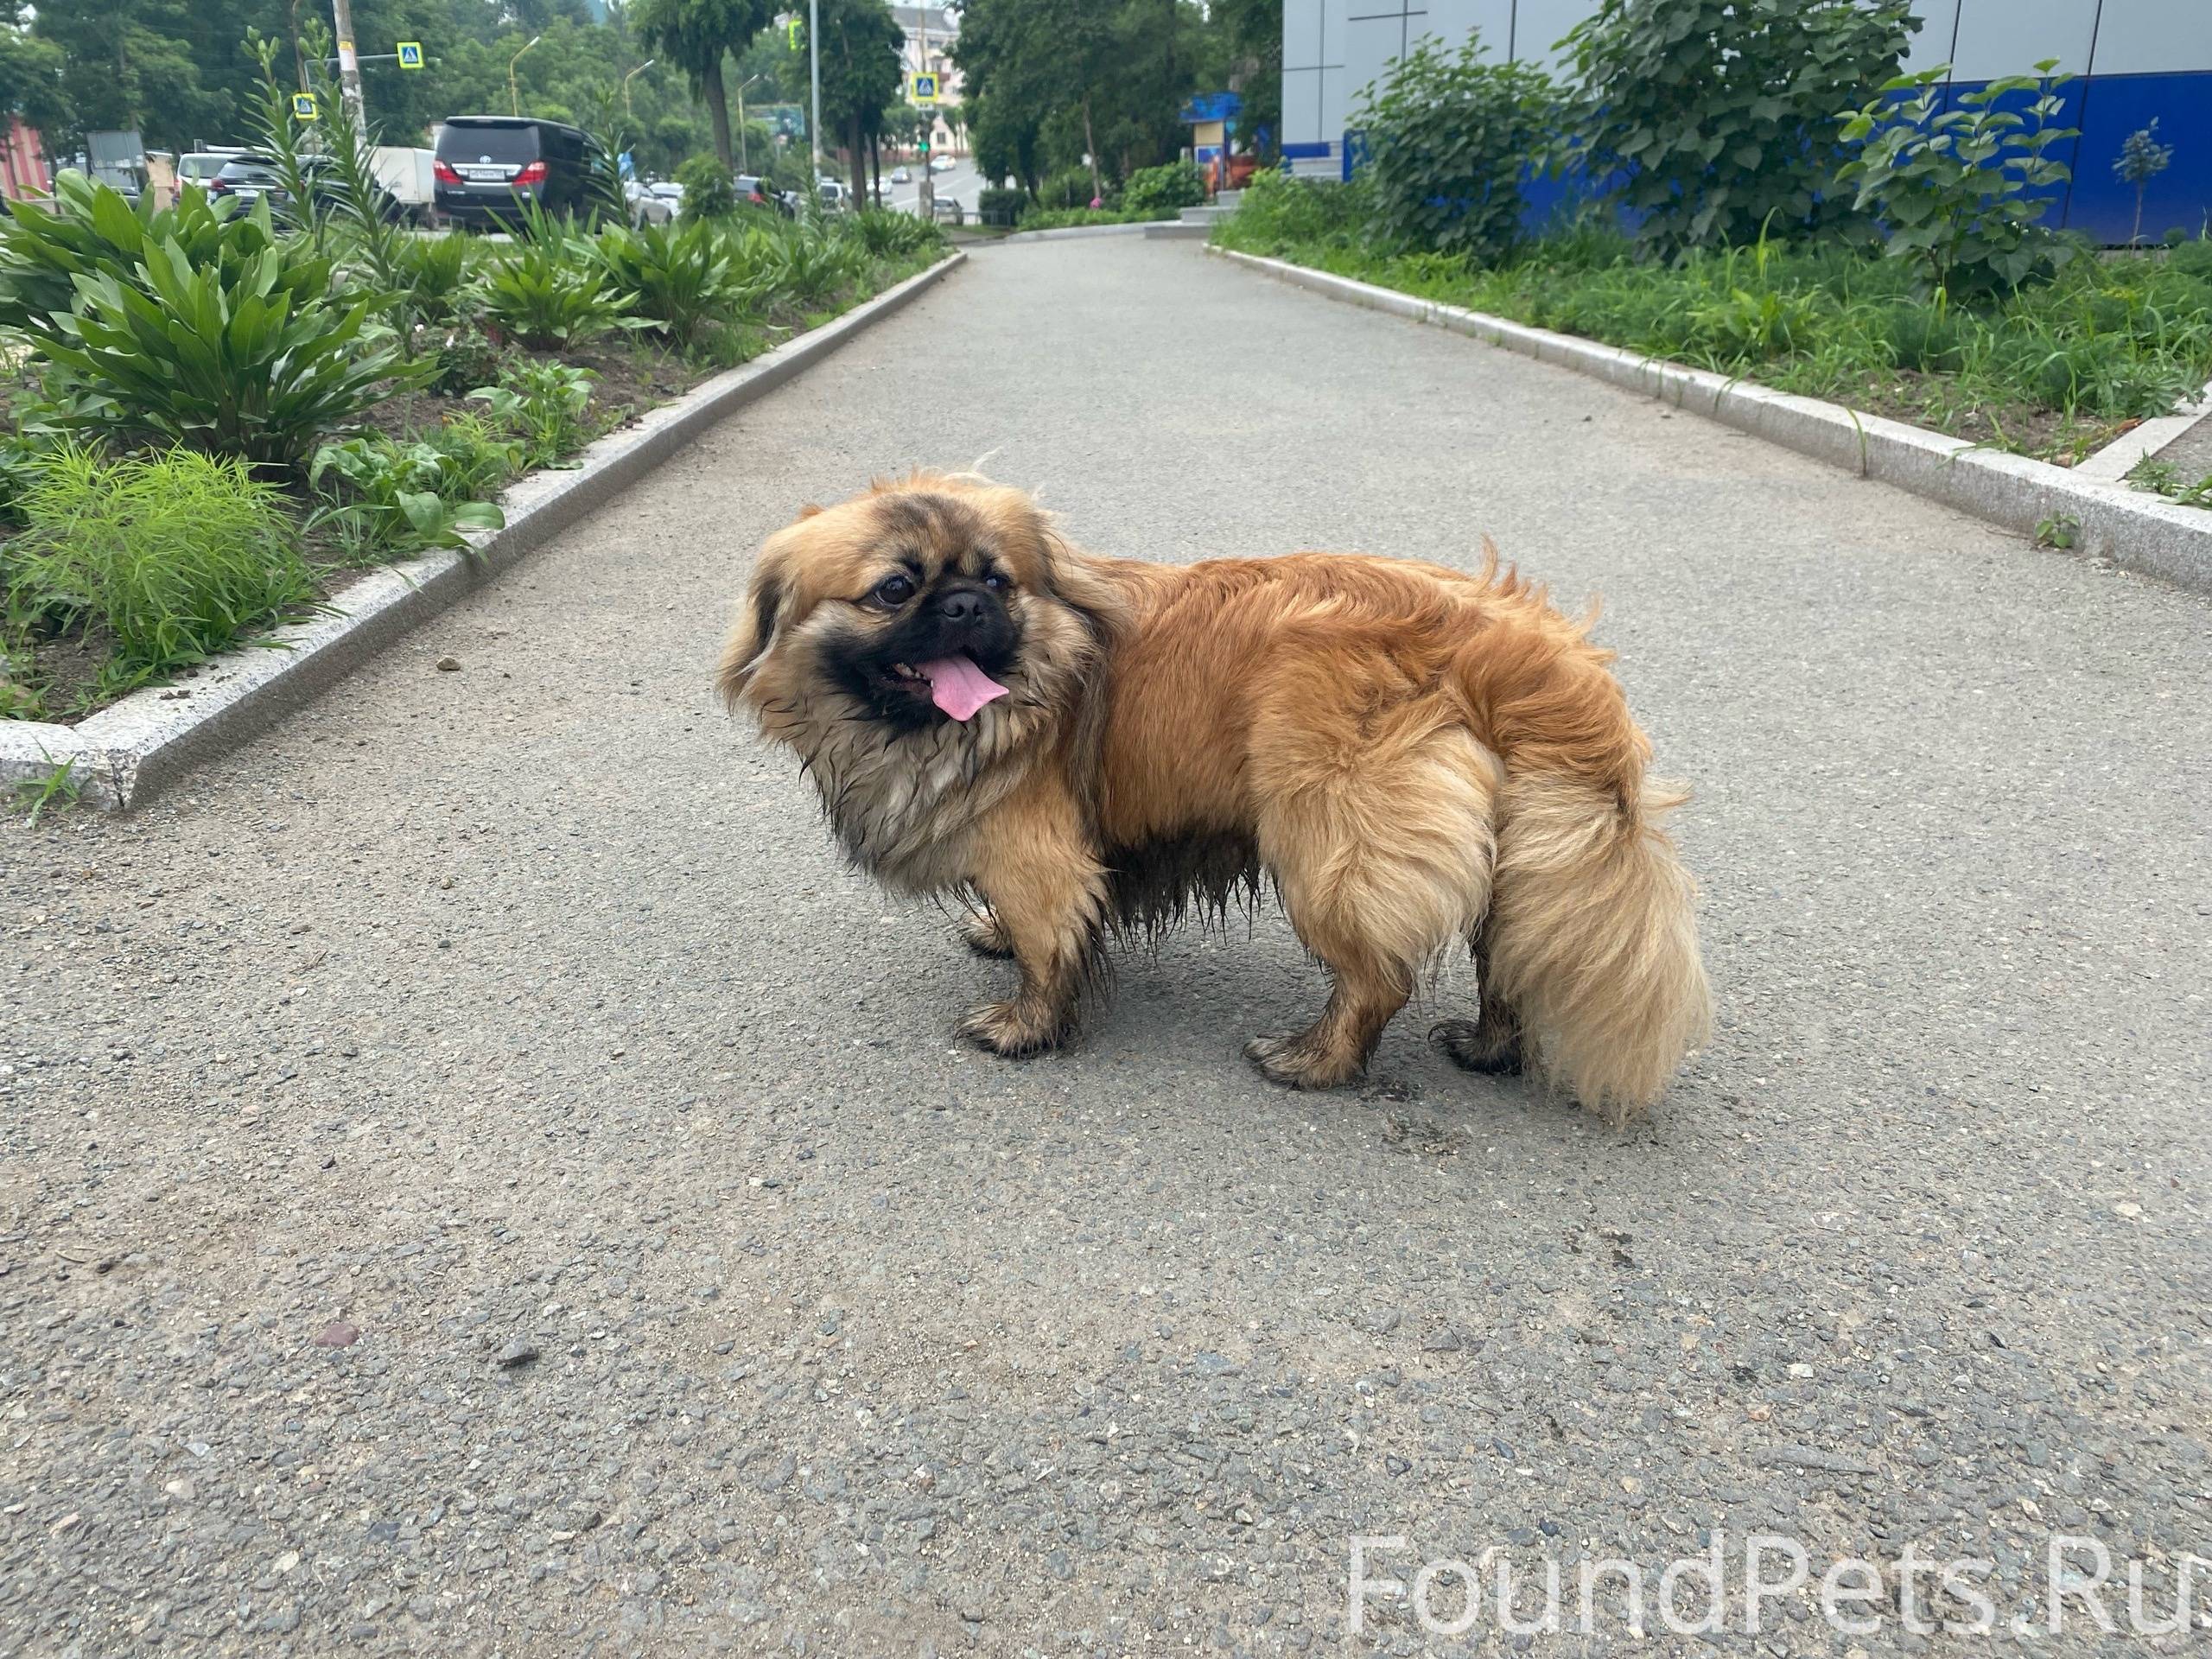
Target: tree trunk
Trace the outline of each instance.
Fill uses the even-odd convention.
[[[1093,200],[1103,200],[1103,187],[1092,128],[1091,104],[1090,95],[1086,91],[1083,105],[1084,124],[1087,153],[1093,187]]]
[[[716,156],[725,169],[732,169],[734,165],[731,130],[720,55],[719,52],[700,76],[701,90],[709,111]]]
[[[866,159],[861,116],[856,111],[851,117],[849,124],[850,143],[849,150],[852,187],[855,205],[859,206],[864,198],[866,181],[865,171]]]
[[[874,207],[880,204],[881,194],[880,144],[880,136],[871,134],[869,143],[872,193],[868,206]]]

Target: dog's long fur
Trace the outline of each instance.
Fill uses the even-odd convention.
[[[1649,748],[1599,647],[1489,548],[1478,574],[1373,556],[1314,554],[1173,566],[1100,558],[1073,549],[1027,494],[970,475],[914,473],[827,511],[810,509],[766,543],[717,675],[722,694],[801,757],[849,855],[892,887],[979,894],[970,941],[1019,963],[1019,992],[968,1017],[963,1033],[1001,1053],[1030,1052],[1063,1039],[1108,929],[1156,926],[1270,878],[1302,942],[1331,971],[1333,994],[1313,1027],[1247,1047],[1268,1076],[1298,1086],[1328,1087],[1357,1075],[1387,1023],[1445,951],[1471,947],[1478,962],[1482,1017],[1437,1027],[1445,1050],[1473,1070],[1529,1069],[1617,1121],[1654,1103],[1710,1020],[1688,878],[1659,821],[1681,798],[1645,778]],[[1010,693],[969,720],[906,727],[880,719],[833,671],[893,624],[866,599],[901,563],[929,584],[992,574],[1020,645],[1001,677]]]

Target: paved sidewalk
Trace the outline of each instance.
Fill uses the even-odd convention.
[[[2212,607],[1513,355],[1287,289],[1171,244],[1111,238],[995,250],[290,721],[130,821],[67,817],[0,844],[0,1654],[951,1653],[1451,1651],[1384,1605],[1345,1636],[1349,1536],[1405,1534],[1377,1575],[1446,1556],[1665,1560],[1765,1529],[1830,1557],[1991,1556],[1991,1594],[2041,1616],[2046,1537],[2081,1533],[2127,1556],[2212,1551],[2208,988],[2212,965]],[[1014,1065],[954,1046],[950,1023],[993,979],[933,909],[891,902],[838,868],[793,768],[723,720],[707,681],[749,551],[797,506],[912,461],[964,464],[985,454],[1103,550],[1167,559],[1334,545],[1465,563],[1485,531],[1570,599],[1602,587],[1606,639],[1669,771],[1698,788],[1684,823],[1722,1018],[1716,1042],[1649,1127],[1620,1137],[1512,1084],[1461,1077],[1400,1020],[1364,1091],[1297,1097],[1262,1084],[1237,1051],[1321,995],[1281,918],[1123,960],[1119,1003],[1071,1052]],[[1903,1637],[1834,1635],[1795,1597],[1758,1639],[1768,1652],[1897,1651]],[[2043,1652],[2109,1651],[2082,1615]]]

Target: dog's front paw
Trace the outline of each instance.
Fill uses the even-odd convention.
[[[970,1012],[957,1026],[956,1033],[989,1052],[1005,1058],[1024,1058],[1058,1046],[1068,1033],[1065,1018],[1039,1015],[1032,1008],[1017,1000],[988,1003]]]
[[[1313,1091],[1338,1087],[1361,1076],[1364,1068],[1357,1061],[1316,1052],[1302,1033],[1255,1037],[1244,1046],[1244,1054],[1264,1077],[1282,1086]]]
[[[969,909],[963,915],[960,928],[963,938],[969,950],[980,956],[995,959],[1010,959],[1014,954],[1012,941],[996,915],[988,908]]]
[[[1471,1072],[1503,1077],[1520,1076],[1524,1067],[1519,1033],[1510,1029],[1501,1033],[1487,1032],[1473,1022],[1459,1020],[1446,1020],[1431,1027],[1428,1039],[1458,1066]]]

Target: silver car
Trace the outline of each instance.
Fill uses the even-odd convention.
[[[680,187],[666,187],[678,192],[677,199],[672,200],[659,194],[661,188],[632,180],[624,182],[624,195],[632,226],[641,229],[652,225],[666,226],[675,218],[680,204]]]

